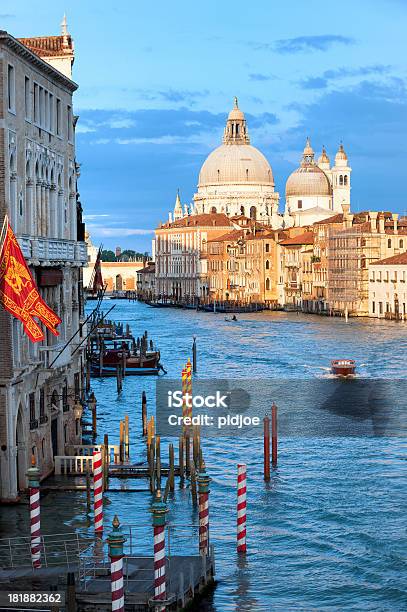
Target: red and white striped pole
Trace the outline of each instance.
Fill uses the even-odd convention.
[[[165,544],[165,530],[167,507],[161,496],[161,491],[157,488],[156,497],[151,507],[151,511],[153,515],[154,552],[154,600],[166,600],[167,595],[166,590],[166,567]],[[162,607],[159,606],[154,608],[160,612],[165,610],[165,605]]]
[[[237,498],[237,553],[245,553],[247,549],[246,542],[246,516],[247,512],[246,507],[246,499],[247,489],[246,484],[247,480],[246,469],[246,464],[238,464]]]
[[[197,478],[198,483],[199,503],[199,552],[203,555],[208,555],[209,551],[209,488],[210,478],[206,473],[205,464],[202,460],[201,468]]]
[[[29,489],[30,511],[30,526],[31,548],[31,558],[33,568],[37,569],[41,568],[41,543],[40,520],[40,502],[39,479],[39,470],[36,466],[35,458],[33,454],[31,462],[31,467],[27,471]]]
[[[102,457],[102,451],[93,451],[93,470],[94,492],[94,516],[95,532],[101,534],[103,531],[103,480]]]
[[[111,562],[111,583],[112,605],[112,612],[124,612],[125,607],[124,594],[123,571],[123,546],[126,539],[122,534],[118,517],[116,515],[112,521],[113,529],[108,538],[109,554]]]

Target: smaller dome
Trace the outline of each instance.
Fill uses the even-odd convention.
[[[330,160],[328,155],[327,155],[325,147],[323,147],[322,152],[319,158],[318,159],[318,164],[330,164]]]
[[[335,157],[335,161],[339,161],[342,160],[347,161],[348,159],[347,155],[343,147],[343,144],[341,143]]]
[[[289,176],[286,185],[286,197],[293,196],[328,196],[332,195],[331,185],[327,176],[318,166],[309,164],[310,165],[302,165]]]

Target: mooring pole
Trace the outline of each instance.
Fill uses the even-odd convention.
[[[97,403],[96,398],[93,392],[92,392],[89,398],[88,402],[91,410],[92,418],[92,437],[96,439],[97,433]]]
[[[95,532],[101,534],[103,531],[103,484],[102,461],[102,455],[101,451],[93,451],[93,468],[94,490],[94,516]]]
[[[125,455],[128,462],[129,459],[130,446],[129,429],[129,416],[125,414],[125,423],[124,421],[125,427]]]
[[[123,558],[124,554],[123,547],[126,539],[122,534],[118,517],[115,515],[112,524],[113,528],[108,537],[109,555],[111,563],[111,581],[112,611],[115,612],[124,612],[125,606],[124,595],[123,572]]]
[[[192,354],[193,358],[193,363],[192,365],[193,369],[193,373],[196,373],[197,371],[197,353],[196,336],[193,336]]]
[[[142,424],[143,436],[147,436],[147,400],[145,391],[143,391],[142,394]]]
[[[162,501],[160,489],[157,489],[156,496],[151,508],[153,519],[154,551],[154,600],[166,600],[166,568],[165,545],[165,532],[167,505]],[[165,610],[165,606],[161,607],[159,606],[154,608],[160,612]]]
[[[35,455],[32,455],[31,462],[31,467],[27,470],[27,474],[29,490],[30,512],[30,526],[31,548],[31,558],[33,569],[41,569],[41,543],[40,520],[40,497],[39,482],[40,472],[36,465]]]
[[[174,458],[174,446],[171,442],[169,445],[169,473],[168,477],[169,481],[169,487],[170,491],[174,491],[175,487],[175,479],[174,475],[175,471]]]
[[[184,481],[184,436],[182,435],[180,436],[179,437],[179,466],[180,484],[182,485]]]
[[[246,472],[246,464],[239,464],[238,467],[237,492],[237,553],[246,553],[247,548],[246,545],[246,500],[247,490],[246,483],[247,479]]]
[[[264,430],[264,480],[269,482],[270,478],[270,418],[266,415],[263,420]]]
[[[190,481],[191,495],[193,507],[197,505],[197,483],[195,466],[192,462],[190,469]]]
[[[119,460],[121,464],[124,462],[124,423],[121,419],[120,424],[119,445]]]
[[[277,418],[277,407],[275,403],[273,403],[272,408],[272,463],[273,467],[277,467],[278,449],[278,441]]]
[[[209,485],[211,480],[209,476],[207,475],[204,462],[202,461],[198,478],[199,504],[199,552],[203,555],[208,555],[209,549]]]

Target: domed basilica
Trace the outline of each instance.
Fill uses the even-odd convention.
[[[197,191],[193,198],[192,214],[215,213],[224,213],[230,217],[243,215],[260,221],[274,228],[309,225],[342,211],[342,203],[350,204],[350,175],[351,171],[346,154],[341,143],[335,158],[335,165],[331,168],[329,158],[324,148],[316,163],[313,150],[308,137],[299,167],[289,176],[286,185],[286,198],[284,215],[279,213],[279,195],[275,190],[275,185],[271,166],[265,157],[258,149],[251,145],[244,113],[239,109],[236,97],[234,107],[228,115],[222,144],[209,154],[200,171]],[[174,210],[170,217],[170,221],[179,219],[188,214],[191,209],[186,205],[182,207],[178,194]]]

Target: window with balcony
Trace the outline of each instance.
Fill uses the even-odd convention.
[[[29,398],[29,402],[30,424],[30,429],[32,430],[37,428],[38,426],[38,421],[36,418],[36,416],[35,393],[30,393]]]
[[[26,75],[25,80],[24,91],[25,113],[25,119],[30,122],[31,120],[31,110],[30,89],[30,79]]]

